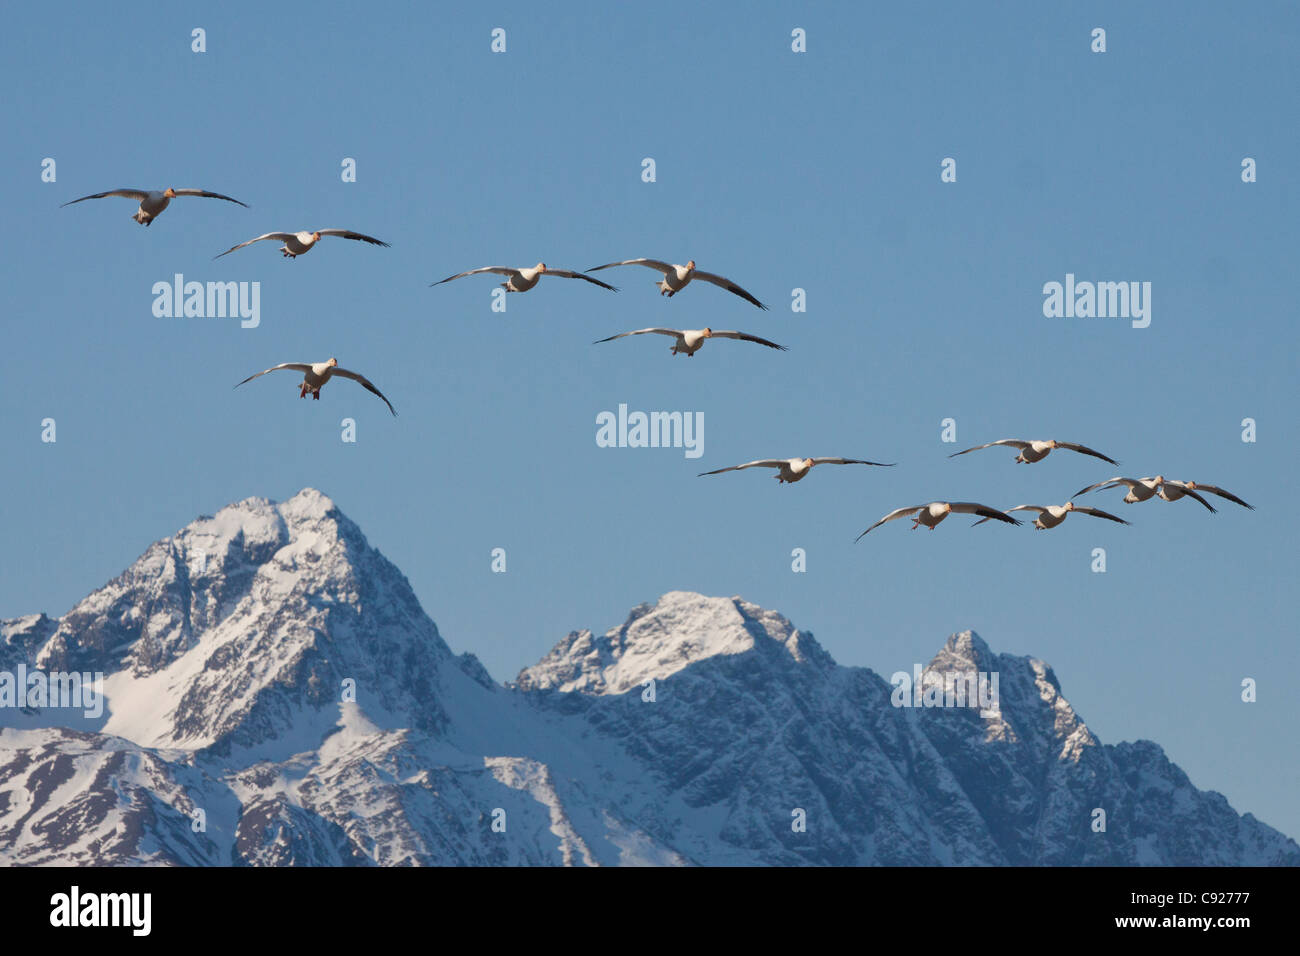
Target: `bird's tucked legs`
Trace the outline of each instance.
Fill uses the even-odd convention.
[[[300,389],[300,398],[305,398],[307,391],[307,386],[304,382]]]

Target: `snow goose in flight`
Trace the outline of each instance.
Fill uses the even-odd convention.
[[[1007,513],[1017,511],[1032,510],[1039,513],[1033,523],[1036,529],[1044,530],[1056,527],[1064,522],[1069,513],[1076,512],[1128,525],[1130,522],[1099,509],[1077,506],[1071,500],[1062,505],[1056,506],[1021,505],[1007,509]],[[983,518],[973,524],[983,524],[989,518]]]
[[[859,535],[857,540],[884,523],[906,516],[913,516],[912,530],[923,524],[932,530],[951,513],[979,515],[984,518],[990,518],[1015,525],[1022,523],[997,509],[977,503],[961,502],[934,502],[927,505],[904,507],[889,513]]]
[[[397,416],[395,410],[386,397],[367,379],[358,373],[338,367],[337,359],[332,357],[325,362],[312,364],[300,363],[284,363],[255,374],[237,384],[236,388],[256,378],[276,370],[290,370],[304,372],[304,377],[300,390],[300,398],[304,398],[310,393],[315,400],[319,400],[319,391],[332,377],[338,376],[356,381],[366,389],[386,402],[393,415]]]
[[[948,456],[953,457],[996,446],[1009,446],[1019,449],[1019,454],[1014,460],[1019,463],[1035,463],[1047,457],[1053,449],[1062,448],[1098,458],[1112,464],[1119,464],[1114,460],[1101,453],[1082,445],[1054,440],[1024,440],[1002,439],[958,452]]]
[[[247,204],[226,195],[199,189],[185,188],[180,189],[170,188],[163,190],[144,190],[123,188],[86,196],[61,205],[66,206],[87,200],[111,197],[124,197],[139,201],[139,208],[132,218],[140,224],[147,226],[167,208],[173,198],[194,196],[219,199],[238,204],[247,208]]]
[[[646,258],[638,258],[596,266],[586,271],[593,272],[612,267],[630,265],[639,265],[654,269],[664,274],[664,278],[656,282],[662,294],[671,297],[681,290],[694,279],[712,283],[745,299],[760,308],[766,310],[766,306],[748,292],[730,280],[718,275],[696,270],[695,263],[692,259],[684,266]]]
[[[213,258],[218,258],[244,247],[260,241],[269,240],[280,241],[284,244],[280,248],[282,255],[292,259],[309,251],[324,237],[331,236],[362,241],[379,246],[388,247],[389,243],[354,231],[343,229],[321,229],[313,231],[301,231],[293,233],[273,232],[262,235],[238,244]]]
[[[463,277],[483,273],[493,273],[509,277],[507,281],[500,284],[509,292],[526,292],[535,287],[543,275],[582,279],[605,289],[617,292],[617,288],[578,272],[548,268],[545,263],[539,263],[533,267],[517,268],[498,266],[489,266],[471,270],[431,283],[431,287]]]
[[[672,336],[677,340],[670,350],[673,355],[683,353],[690,357],[703,346],[706,339],[713,338],[727,338],[753,342],[779,350],[788,350],[786,347],[760,337],[737,331],[723,330],[715,331],[709,328],[698,330],[680,330],[665,328],[647,328],[618,334],[597,341],[592,344],[598,344],[629,336],[651,333]]]
[[[1171,480],[1166,480],[1160,485],[1159,496],[1166,501],[1173,501],[1190,493],[1194,495],[1198,491],[1208,492],[1231,501],[1251,510],[1255,510],[1253,506],[1236,496],[1218,487],[1192,481],[1187,482]]]
[[[882,463],[837,457],[769,459],[754,461],[739,465],[701,473],[697,476],[713,475],[756,467],[767,467],[779,469],[775,479],[780,483],[792,483],[798,481],[808,474],[812,467],[819,464],[835,464],[840,465],[857,464],[888,467],[892,467],[893,463]]]
[[[1095,490],[1126,486],[1129,490],[1122,500],[1127,503],[1134,503],[1146,501],[1160,494],[1165,481],[1163,476],[1148,477],[1136,479],[1117,476],[1111,479],[1091,485],[1076,493],[1073,498]],[[1194,490],[1182,486],[1174,496],[1165,500],[1174,500],[1179,497],[1188,496],[1198,501],[1210,511],[1216,512],[1215,508],[1211,505]]]

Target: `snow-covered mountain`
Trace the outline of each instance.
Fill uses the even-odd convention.
[[[997,677],[994,706],[896,707],[902,692],[871,670],[838,666],[814,639],[778,614],[741,600],[672,591],[601,636],[574,631],[508,686],[496,685],[473,656],[452,654],[401,574],[323,494],[308,488],[282,504],[248,498],[151,546],[127,571],[56,620],[38,614],[0,622],[0,680],[19,671],[104,673],[102,713],[37,703],[0,709],[0,863],[332,865],[455,864],[1078,864],[1300,865],[1297,843],[1192,784],[1154,743],[1099,743],[1067,702],[1050,667],[1034,659],[995,654],[972,632],[951,636],[926,669],[924,683],[973,672]]]

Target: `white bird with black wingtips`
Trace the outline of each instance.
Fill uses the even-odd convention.
[[[725,338],[752,342],[779,350],[788,350],[787,347],[757,336],[733,330],[714,330],[707,328],[696,330],[682,330],[654,327],[621,333],[599,340],[592,344],[599,344],[630,336],[648,334],[658,334],[675,337],[676,341],[670,350],[673,355],[682,354],[692,357],[703,345],[705,341],[711,338]]]
[[[1019,454],[1014,460],[1019,463],[1035,463],[1047,457],[1053,449],[1061,448],[1098,458],[1112,464],[1119,464],[1115,460],[1101,453],[1082,445],[1054,440],[1023,440],[1003,439],[959,451],[948,457],[953,457],[996,446],[1007,446],[1019,449]]]
[[[384,401],[395,417],[396,413],[391,403],[368,379],[358,373],[338,367],[337,359],[333,357],[324,362],[311,364],[303,363],[283,363],[250,376],[236,385],[236,388],[256,378],[277,370],[290,370],[304,373],[304,378],[300,388],[300,398],[304,398],[310,393],[315,401],[320,399],[319,391],[332,377],[337,376],[355,381]]]
[[[662,294],[670,298],[687,286],[693,279],[716,285],[745,299],[760,308],[766,310],[767,306],[745,290],[727,278],[715,274],[697,270],[693,259],[689,261],[683,266],[646,258],[639,258],[608,263],[585,270],[591,272],[618,266],[639,265],[654,269],[664,274],[664,278],[656,283]]]
[[[904,507],[889,513],[859,535],[857,540],[887,522],[904,517],[913,517],[912,531],[922,524],[932,530],[950,514],[973,514],[1015,525],[1022,524],[1019,520],[1013,518],[998,509],[977,503],[967,502],[933,502],[927,505]]]
[[[466,271],[432,283],[431,287],[471,275],[490,273],[507,276],[507,281],[500,284],[509,292],[527,292],[536,286],[543,275],[580,279],[617,293],[617,288],[579,272],[550,268],[544,263],[539,262],[535,266],[519,268],[499,266],[488,266]]]
[[[280,241],[284,244],[278,249],[284,257],[293,259],[308,252],[324,237],[338,237],[360,241],[388,248],[389,243],[351,230],[330,228],[312,231],[286,232],[271,232],[240,243],[213,258],[218,258],[257,242],[269,240]]]
[[[1007,509],[1007,513],[1018,511],[1032,510],[1038,512],[1038,516],[1033,523],[1036,529],[1043,530],[1054,528],[1062,524],[1070,513],[1075,512],[1127,525],[1131,523],[1099,509],[1077,506],[1070,500],[1063,505],[1055,506],[1021,505]],[[983,518],[972,526],[982,524],[990,518]]]
[[[147,226],[168,207],[172,199],[182,197],[200,197],[222,199],[248,208],[247,204],[226,195],[200,189],[188,188],[177,189],[170,187],[164,190],[143,190],[127,188],[117,189],[82,197],[63,204],[65,206],[92,199],[111,197],[123,197],[139,201],[139,208],[132,218],[140,224]]]
[[[892,467],[894,463],[879,463],[870,461],[835,457],[815,458],[768,459],[755,461],[702,473],[696,476],[714,475],[756,467],[776,468],[779,472],[774,476],[779,483],[794,483],[804,478],[815,465],[824,464],[834,464],[839,465],[856,464],[887,467]]]

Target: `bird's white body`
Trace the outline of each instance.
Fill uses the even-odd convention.
[[[302,231],[291,234],[290,238],[285,239],[279,251],[286,257],[294,258],[311,250],[320,238],[320,234]]]
[[[933,502],[916,514],[914,519],[913,530],[920,524],[925,526],[932,530],[951,513],[951,505],[945,502]]]
[[[312,363],[310,369],[304,373],[301,396],[305,396],[309,391],[315,399],[319,399],[319,390],[332,377],[334,367],[338,364],[333,360],[321,363]]]
[[[1063,523],[1069,513],[1073,508],[1068,505],[1065,506],[1047,506],[1041,511],[1033,523],[1035,527],[1041,530],[1054,528]]]
[[[676,343],[671,349],[672,354],[682,353],[691,356],[701,348],[707,338],[712,337],[711,329],[701,330],[683,330],[678,337]]]
[[[141,200],[137,211],[132,218],[142,225],[149,225],[151,221],[167,208],[172,198],[167,194],[173,190],[164,191],[151,191]]]
[[[695,264],[693,260],[686,265],[673,265],[672,270],[664,274],[664,278],[656,283],[660,290],[662,295],[672,296],[689,284],[695,271]]]
[[[546,270],[545,264],[540,263],[533,267],[520,269],[505,282],[500,284],[510,292],[526,292],[535,287]]]
[[[811,458],[794,458],[785,461],[779,467],[776,479],[781,483],[792,483],[798,481],[807,475],[815,463]]]
[[[1021,449],[1019,454],[1015,460],[1022,463],[1033,463],[1043,460],[1056,446],[1056,441],[1045,441],[1035,440],[1030,442],[1028,447]]]
[[[1122,500],[1127,503],[1137,503],[1149,500],[1157,495],[1163,484],[1163,476],[1124,482],[1129,490]]]

